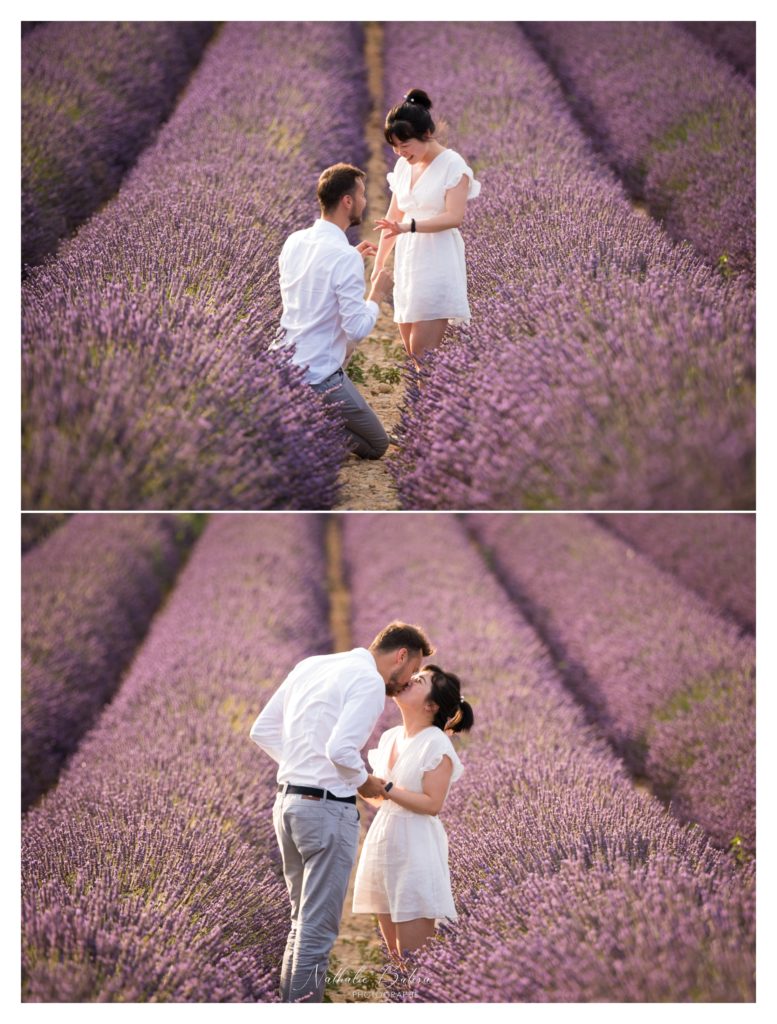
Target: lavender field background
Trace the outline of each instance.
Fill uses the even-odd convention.
[[[397,979],[374,954],[358,967],[374,1000],[392,1002],[748,1002],[755,1000],[755,889],[754,632],[749,610],[754,588],[754,516],[743,514],[623,516],[571,515],[211,515],[193,523],[186,517],[147,513],[134,516],[71,515],[23,555],[25,672],[21,711],[48,709],[51,736],[72,729],[59,715],[73,697],[96,709],[44,794],[22,816],[22,999],[26,1002],[273,1002],[286,932],[287,900],[271,823],[276,771],[247,737],[255,716],[296,660],[340,646],[364,646],[394,616],[421,623],[436,646],[435,661],[459,673],[477,724],[456,742],[466,771],[443,807],[458,922],[413,961],[410,975]],[[332,982],[328,999],[357,1002],[366,992]],[[117,595],[113,604],[89,592],[89,577]],[[58,656],[40,657],[47,631],[58,639]],[[119,584],[111,575],[118,555],[132,569]],[[398,720],[389,700],[378,730]],[[159,604],[159,573],[170,588]],[[336,578],[348,596],[335,601]]]
[[[383,113],[414,85],[427,89],[448,145],[462,153],[483,185],[464,222],[472,321],[429,359],[420,381],[408,372],[398,448],[386,462],[403,509],[751,510],[755,499],[755,24],[450,22],[383,25]],[[356,22],[134,23],[134,30],[104,22],[90,54],[64,23],[28,24],[22,38],[23,165],[22,404],[23,507],[29,511],[121,509],[330,509],[336,507],[347,450],[338,422],[282,355],[267,350],[279,320],[277,257],[285,237],[318,217],[314,186],[322,168],[339,160],[364,164],[369,108],[364,24]],[[410,35],[413,48],[394,45]]]

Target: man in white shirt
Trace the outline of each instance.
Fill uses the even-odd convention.
[[[283,1002],[322,1001],[330,952],[338,934],[348,882],[357,852],[359,829],[356,791],[365,797],[381,796],[385,782],[367,772],[360,753],[383,711],[386,699],[404,688],[433,650],[421,628],[395,621],[382,630],[369,647],[341,653],[309,657],[298,664],[271,697],[251,727],[250,738],[278,763],[278,790],[272,814],[291,903],[291,924],[281,970],[280,994]]]
[[[383,270],[377,277],[365,302],[363,258],[378,251],[372,243],[364,242],[354,248],[344,233],[348,227],[360,224],[366,207],[365,172],[351,165],[341,163],[328,168],[320,175],[317,191],[322,216],[309,228],[294,232],[286,239],[279,258],[280,286],[283,303],[281,323],[282,334],[270,348],[294,347],[292,361],[305,369],[305,380],[329,403],[338,403],[352,450],[361,458],[379,459],[385,452],[390,440],[379,419],[347,375],[342,366],[358,341],[372,332],[379,313],[379,303],[391,294],[393,279],[390,272]]]

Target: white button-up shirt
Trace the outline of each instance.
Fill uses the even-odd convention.
[[[276,781],[327,789],[337,796],[352,796],[369,775],[360,753],[384,708],[386,696],[385,684],[371,652],[363,647],[347,652],[310,657],[298,663],[267,703],[250,730],[250,738],[279,764]]]
[[[378,303],[364,298],[365,283],[363,258],[349,242],[344,231],[335,224],[320,218],[309,228],[292,233],[284,243],[279,259],[280,282],[283,304],[281,327],[285,333],[271,344],[271,348],[294,347],[293,362],[306,368],[306,381],[317,384],[341,368],[346,356],[347,343],[359,341],[371,332],[379,314]]]

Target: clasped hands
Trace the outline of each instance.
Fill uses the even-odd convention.
[[[386,796],[385,789],[386,781],[378,777],[370,774],[365,782],[359,787],[357,791],[366,801],[380,803]]]

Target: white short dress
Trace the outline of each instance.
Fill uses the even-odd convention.
[[[381,804],[366,835],[356,872],[353,905],[353,913],[388,913],[394,923],[421,918],[456,921],[457,917],[451,890],[448,862],[448,839],[439,817],[410,811],[387,799]],[[402,738],[405,726],[399,725],[382,733],[377,748],[368,751],[368,760],[376,775],[414,792],[422,792],[423,773],[438,766],[443,756],[447,755],[453,763],[452,782],[457,780],[464,769],[448,736],[436,726],[431,726],[416,734],[400,752],[392,770],[387,766],[395,738]]]
[[[464,241],[458,228],[451,228],[443,231],[426,233],[408,232],[398,235],[394,251],[394,321],[400,323],[414,322],[445,318],[456,324],[467,324],[470,318],[470,309],[468,304]],[[445,149],[436,156],[411,188],[411,166],[403,156],[398,159],[393,172],[387,174],[389,185],[403,214],[402,223],[409,223],[412,218],[419,222],[445,212],[445,191],[459,183],[463,173],[470,177],[468,199],[479,196],[481,186],[474,178],[474,173],[459,154],[451,149]]]

